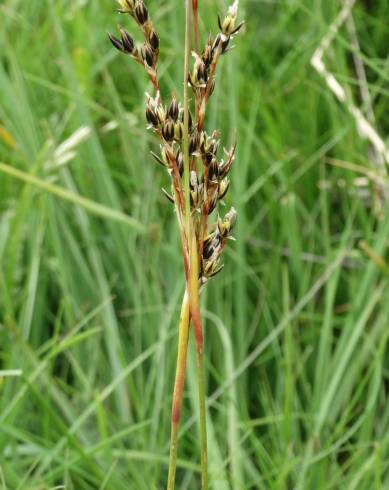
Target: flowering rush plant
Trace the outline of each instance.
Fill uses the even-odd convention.
[[[160,54],[160,40],[148,10],[143,0],[119,0],[119,12],[133,18],[144,39],[139,45],[124,28],[119,27],[119,35],[107,34],[114,47],[143,67],[152,83],[154,94],[146,94],[146,108],[145,113],[149,128],[160,139],[159,152],[152,152],[153,159],[166,170],[170,180],[170,190],[162,190],[175,209],[181,241],[186,287],[182,303],[179,326],[177,364],[172,405],[170,457],[167,489],[173,489],[175,484],[179,423],[180,423],[190,325],[192,324],[195,338],[199,404],[201,461],[201,489],[208,488],[206,417],[205,388],[203,358],[204,340],[199,295],[209,280],[222,270],[221,256],[227,240],[231,238],[237,215],[233,207],[222,217],[219,213],[219,206],[225,197],[230,186],[229,171],[234,161],[236,144],[228,149],[224,148],[224,157],[219,157],[220,135],[218,130],[208,131],[204,128],[208,104],[214,90],[216,79],[215,74],[220,58],[230,50],[232,38],[241,29],[243,22],[237,23],[238,0],[231,5],[224,17],[218,17],[218,31],[215,36],[209,35],[201,51],[198,45],[198,0],[185,0],[185,37],[184,86],[182,103],[174,93],[162,96],[158,73],[158,65]],[[189,100],[189,90],[193,91],[193,99]],[[193,46],[191,46],[191,34],[193,30]]]

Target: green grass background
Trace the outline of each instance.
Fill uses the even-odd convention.
[[[167,475],[171,394],[175,364],[177,323],[184,284],[175,216],[159,189],[167,184],[167,177],[148,154],[158,143],[144,127],[144,92],[152,90],[141,68],[112,49],[105,35],[120,22],[136,33],[130,19],[118,17],[110,0],[1,0],[0,5],[0,371],[0,489],[149,490],[164,488]],[[206,127],[221,129],[225,146],[229,146],[237,132],[238,148],[227,205],[234,205],[240,215],[235,237],[225,254],[225,269],[209,286],[201,300],[206,324],[206,355],[211,489],[219,490],[389,489],[388,318],[388,268],[380,267],[357,247],[361,238],[383,259],[388,252],[389,212],[384,193],[362,170],[378,173],[369,144],[359,135],[352,115],[334,97],[308,61],[340,9],[338,0],[242,0],[241,13],[247,23],[232,52],[222,60]],[[384,137],[388,133],[389,17],[387,0],[358,1],[353,13],[375,115],[375,128]],[[162,94],[182,93],[183,2],[150,0],[148,4],[161,38]],[[180,441],[177,489],[199,489],[199,455],[195,366],[192,338]],[[342,26],[324,60],[355,103],[362,106],[349,32]],[[216,16],[226,5],[200,0],[202,41],[217,28]],[[57,147],[80,127],[90,127],[90,134],[64,162]],[[359,172],[339,167],[338,160],[360,166]],[[9,369],[22,369],[21,376],[6,376]]]

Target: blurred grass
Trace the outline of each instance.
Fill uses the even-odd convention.
[[[176,346],[176,327],[183,279],[174,215],[159,190],[167,179],[148,154],[157,142],[144,130],[143,93],[150,88],[141,71],[111,50],[105,35],[118,21],[113,2],[4,0],[0,5],[0,455],[0,489],[162,489],[166,478],[169,435],[169,415]],[[341,7],[337,0],[241,1],[247,25],[233,52],[223,60],[207,124],[221,129],[227,147],[237,131],[238,151],[229,199],[239,210],[237,240],[228,250],[225,269],[204,294],[208,372],[210,468],[213,489],[389,489],[388,456],[388,276],[356,246],[361,238],[381,257],[387,256],[389,210],[384,201],[378,214],[376,188],[370,180],[358,187],[358,173],[329,163],[344,160],[375,171],[368,143],[360,137],[350,113],[339,104],[309,64],[310,57]],[[389,38],[387,1],[358,1],[353,12],[379,134],[386,135],[389,129],[387,106],[389,69],[387,50]],[[149,5],[162,40],[163,93],[182,92],[183,5],[150,0]],[[193,369],[188,374],[177,489],[198,489],[197,405]],[[360,99],[350,40],[343,26],[326,57],[326,63],[358,105]],[[216,14],[224,5],[203,1],[201,33],[215,29]],[[84,126],[90,130],[75,148],[61,145]],[[6,376],[11,369],[22,369],[22,376]]]

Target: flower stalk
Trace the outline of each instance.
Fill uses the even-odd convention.
[[[190,317],[189,295],[187,289],[183,298],[180,317],[178,339],[178,349],[176,371],[173,395],[171,422],[171,432],[170,455],[169,463],[168,482],[167,486],[168,490],[174,489],[177,459],[178,439],[178,432],[181,415],[186,366],[187,350],[189,333]]]
[[[198,54],[198,0],[192,0],[193,21],[193,25],[194,43],[194,52]]]

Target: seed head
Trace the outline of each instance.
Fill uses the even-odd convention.
[[[161,138],[160,154],[151,153],[157,163],[166,168],[172,180],[171,193],[163,190],[167,198],[176,205],[178,211],[183,205],[183,198],[190,198],[191,212],[200,258],[199,281],[203,284],[222,269],[219,262],[226,241],[230,236],[236,220],[236,211],[232,207],[224,218],[217,218],[216,223],[209,224],[208,219],[229,190],[230,182],[227,176],[234,159],[235,146],[226,153],[225,160],[218,160],[217,155],[220,137],[218,130],[208,134],[203,130],[205,113],[209,95],[212,94],[215,84],[214,72],[219,56],[228,50],[232,37],[241,27],[243,23],[237,25],[238,0],[234,1],[224,18],[218,18],[220,31],[214,39],[210,36],[201,54],[193,53],[194,61],[187,82],[192,86],[196,103],[196,114],[199,116],[195,122],[188,110],[189,142],[189,155],[200,157],[203,164],[202,170],[198,170],[198,165],[193,157],[189,163],[189,197],[183,185],[184,163],[183,151],[184,125],[184,111],[174,94],[167,106],[162,104],[157,68],[159,56],[160,40],[149,17],[148,10],[143,0],[116,0],[120,6],[119,12],[130,14],[138,24],[145,38],[144,43],[136,45],[131,35],[120,26],[120,38],[109,34],[109,39],[115,48],[129,55],[144,66],[151,81],[156,94],[154,98],[147,95],[145,114],[148,124]]]
[[[179,107],[175,96],[174,94],[171,102],[167,110],[167,114],[173,121],[177,121],[179,114]]]
[[[148,44],[144,44],[142,47],[141,53],[143,61],[145,62],[145,64],[152,68],[154,65],[155,57],[154,59],[154,54],[151,48]]]
[[[189,142],[189,154],[191,155],[195,153],[198,149],[199,141],[199,136],[196,130],[190,137]]]
[[[235,25],[235,20],[231,15],[227,15],[221,23],[220,18],[219,19],[219,26],[220,30],[225,36],[229,36],[233,32]]]
[[[135,18],[138,22],[140,25],[144,25],[147,22],[148,18],[148,11],[144,3],[141,0],[136,2],[134,10],[134,14]]]
[[[164,139],[169,142],[173,140],[174,139],[175,131],[175,127],[174,122],[170,120],[166,120],[163,126],[162,130],[162,134]]]
[[[212,182],[217,183],[219,175],[219,168],[217,160],[214,157],[209,164],[208,173],[208,178],[210,182]]]
[[[242,21],[236,28],[236,19],[237,17],[239,0],[235,0],[235,2],[229,7],[228,12],[226,16],[222,22],[218,16],[218,22],[220,30],[225,37],[229,37],[239,31],[243,25]]]
[[[149,43],[153,50],[155,51],[159,49],[160,42],[157,33],[153,30],[151,30],[148,37]]]
[[[130,34],[124,30],[125,29],[120,28],[121,40],[124,52],[129,53],[127,54],[132,54],[134,50],[134,41]]]
[[[215,253],[216,251],[216,255],[218,254],[221,242],[221,236],[219,231],[216,227],[216,229],[213,234],[211,234],[204,240],[203,253],[203,258],[208,259],[210,259]]]
[[[149,103],[146,107],[146,118],[149,123],[154,127],[158,127],[159,122],[158,117],[156,113],[152,107]]]
[[[156,111],[157,116],[158,118],[159,124],[163,124],[165,121],[166,117],[165,108],[161,105],[159,105]]]
[[[122,52],[123,52],[124,48],[123,47],[122,41],[120,40],[116,37],[110,33],[108,33],[108,36],[111,42],[115,48]]]

